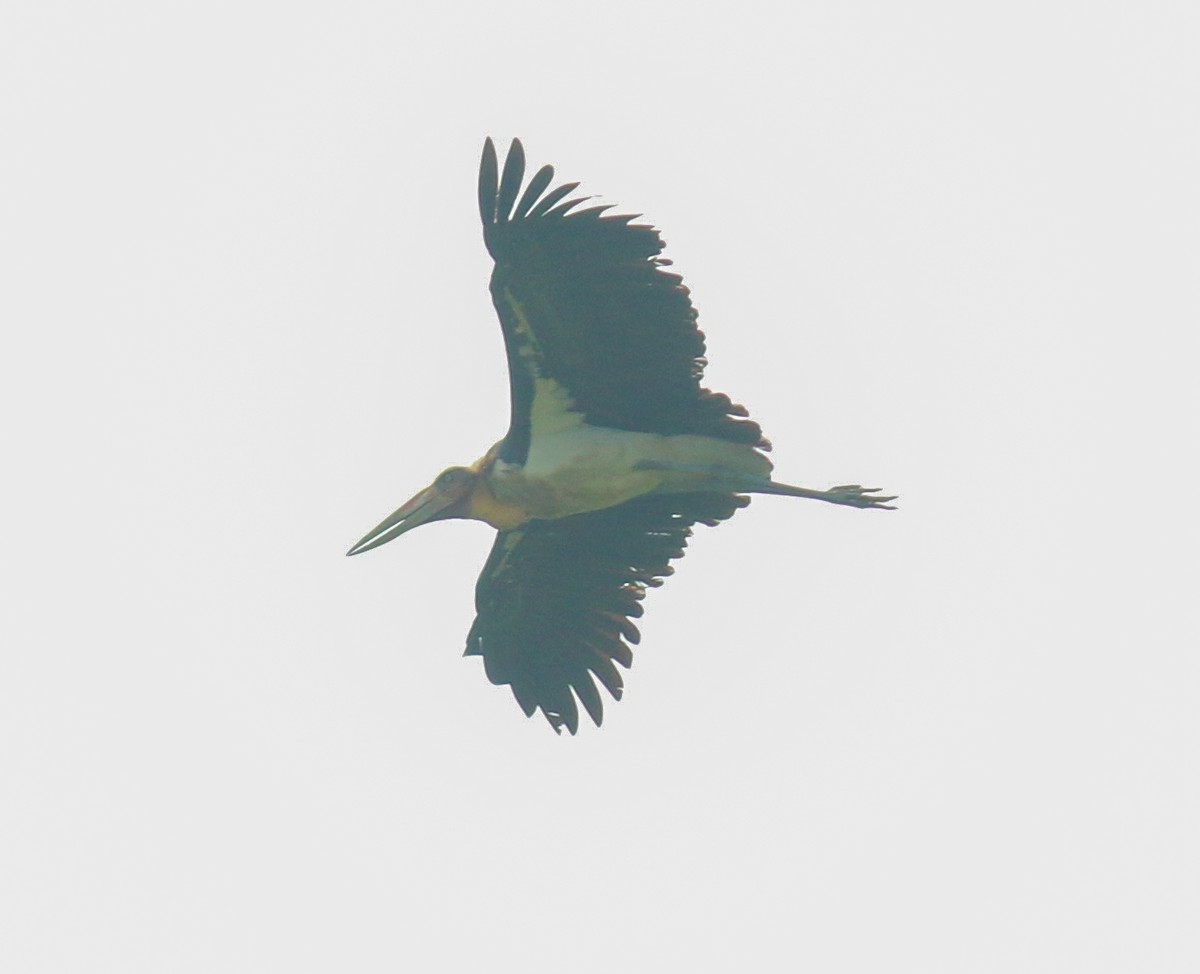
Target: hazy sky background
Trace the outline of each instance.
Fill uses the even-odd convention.
[[[0,217],[6,574],[0,666],[0,968],[16,972],[498,971],[1179,972],[1200,970],[1197,491],[1200,15],[1193,3],[478,4],[62,3],[9,2],[0,16]],[[709,334],[709,384],[746,403],[774,441],[779,478],[815,487],[862,481],[903,495],[890,515],[771,497],[695,539],[675,578],[651,595],[624,702],[608,704],[606,726],[559,739],[460,656],[492,530],[467,521],[435,525],[352,561],[345,548],[447,464],[473,461],[506,429],[507,383],[474,198],[480,145],[521,136],[531,159],[661,226]]]

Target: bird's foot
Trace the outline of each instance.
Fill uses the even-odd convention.
[[[891,510],[897,509],[888,503],[896,499],[898,495],[887,496],[878,494],[881,488],[865,488],[860,485],[841,485],[825,490],[823,499],[833,503],[867,509],[867,508]]]

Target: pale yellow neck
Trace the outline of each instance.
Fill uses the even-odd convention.
[[[515,529],[531,519],[529,515],[523,508],[505,503],[497,499],[488,486],[486,476],[481,474],[477,479],[468,500],[468,512],[467,517],[483,521],[502,531]]]

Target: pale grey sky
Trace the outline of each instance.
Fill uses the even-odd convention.
[[[1200,964],[1196,471],[1199,16],[1193,3],[906,3],[499,5],[419,10],[383,3],[18,3],[0,24],[0,235],[5,273],[6,602],[0,688],[0,969],[25,972],[616,971],[1191,972]],[[605,725],[561,740],[460,655],[492,532],[480,523],[439,523],[352,561],[345,548],[441,469],[479,456],[506,429],[506,378],[473,195],[482,138],[523,138],[530,160],[660,225],[709,335],[709,384],[746,403],[774,442],[779,479],[816,486],[863,481],[902,494],[892,515],[765,497],[720,529],[700,531],[673,579],[651,594],[624,702],[608,704]]]

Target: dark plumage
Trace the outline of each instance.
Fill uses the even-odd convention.
[[[656,229],[571,196],[576,182],[551,188],[555,171],[544,165],[525,185],[525,155],[515,139],[501,171],[491,139],[484,145],[478,188],[485,243],[496,262],[490,287],[504,335],[510,378],[510,412],[508,433],[472,466],[450,468],[359,541],[349,554],[370,550],[425,522],[458,517],[483,520],[500,530],[476,587],[477,616],[468,634],[466,655],[480,655],[492,683],[509,685],[527,716],[540,709],[556,730],[578,731],[579,703],[598,726],[604,715],[598,684],[619,700],[624,686],[618,666],[629,668],[645,591],[673,572],[669,562],[681,557],[694,524],[716,525],[749,503],[748,492],[808,497],[856,507],[885,507],[888,500],[854,484],[820,491],[774,482],[761,429],[741,406],[701,386],[706,348],[687,289],[661,256],[663,243]]]
[[[476,587],[476,619],[468,636],[466,655],[483,655],[488,678],[495,684],[509,684],[527,716],[540,707],[553,726],[576,732],[579,718],[572,690],[597,726],[604,713],[593,676],[619,701],[624,683],[613,661],[627,668],[632,665],[632,645],[640,640],[639,630],[631,620],[642,616],[641,602],[648,587],[658,587],[674,570],[669,561],[682,557],[694,523],[715,525],[749,503],[749,498],[725,494],[695,493],[637,498],[616,507],[549,521],[535,521],[515,530],[499,534]]]
[[[724,395],[700,387],[706,344],[681,276],[665,270],[662,239],[652,226],[632,223],[635,215],[605,215],[609,205],[575,209],[585,198],[557,202],[579,184],[559,186],[534,206],[534,201],[554,176],[548,165],[535,175],[514,213],[513,206],[524,172],[524,154],[519,141],[514,141],[498,184],[496,152],[490,138],[485,144],[479,177],[479,195],[485,242],[496,263],[490,286],[505,338],[511,380],[511,420],[500,455],[506,462],[523,463],[529,447],[529,415],[533,397],[533,375],[554,379],[571,392],[576,407],[591,425],[640,432],[707,435],[769,449],[758,424],[746,419],[747,411]],[[518,328],[520,315],[537,322],[535,341],[530,341]]]

